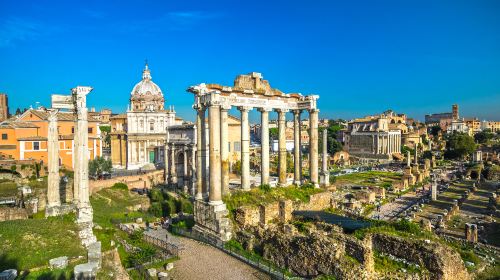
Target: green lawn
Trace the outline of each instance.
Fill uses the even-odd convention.
[[[11,268],[16,268],[19,270],[25,270],[36,267],[47,266],[50,259],[62,256],[74,257],[83,256],[87,253],[80,244],[77,234],[78,230],[74,220],[74,215],[67,215],[62,217],[57,217],[46,219],[39,219],[19,220],[0,222],[0,270]]]
[[[0,183],[0,197],[7,197],[16,196],[18,192],[17,188],[18,188],[16,183],[8,180],[6,180]]]
[[[271,188],[267,190],[256,188],[249,191],[238,191],[234,192],[229,196],[224,197],[223,199],[229,210],[234,210],[241,206],[247,205],[252,206],[269,203],[285,199],[296,201],[308,202],[311,195],[325,191],[324,189],[311,187],[299,187],[292,185],[293,186]]]
[[[364,172],[354,173],[343,175],[337,176],[335,185],[339,185],[354,184],[366,186],[381,185],[385,183],[393,183],[394,181],[398,181],[402,179],[402,174],[397,173],[393,172],[379,171],[368,171]]]
[[[145,217],[150,216],[146,213],[131,210],[133,206],[143,203],[148,203],[149,200],[147,196],[143,196],[133,193],[131,193],[127,190],[112,188],[104,189],[91,196],[91,202],[94,212],[94,222],[104,228],[113,226],[113,220],[124,220],[128,218],[132,219],[139,217]]]

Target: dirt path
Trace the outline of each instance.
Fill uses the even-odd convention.
[[[179,237],[178,241],[183,249],[180,254],[180,259],[174,263],[174,269],[169,273],[172,278],[177,280],[188,279],[209,279],[213,280],[224,279],[270,279],[267,275],[263,274],[252,267],[211,246],[187,238]]]

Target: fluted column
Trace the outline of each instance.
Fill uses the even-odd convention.
[[[48,154],[48,178],[47,201],[47,207],[46,216],[53,216],[58,214],[56,208],[61,205],[60,196],[60,188],[59,165],[59,151],[57,119],[57,109],[49,109],[49,114],[48,121],[49,119],[48,134],[48,148],[47,146]]]
[[[301,165],[301,127],[300,120],[301,110],[295,110],[293,111],[294,117],[294,182],[296,185],[300,185],[301,181],[302,170]]]
[[[220,106],[215,104],[210,104],[209,109],[209,159],[210,169],[209,167],[210,177],[209,204],[214,205],[218,205],[222,204],[221,187],[221,165],[220,142]]]
[[[310,178],[311,182],[317,187],[319,187],[318,174],[318,117],[319,109],[312,109],[308,112],[310,113],[309,119],[310,123],[309,143],[310,155]]]
[[[228,106],[222,106],[220,113],[220,128],[221,162],[221,173],[222,195],[229,194],[229,149],[228,144],[229,146],[228,137],[228,111],[232,107]]]
[[[198,192],[197,187],[197,178],[196,165],[197,161],[196,154],[197,156],[196,147],[195,143],[190,145],[191,149],[191,164],[190,179],[191,189],[191,193],[193,196],[197,196]],[[201,186],[200,188],[200,196],[201,194]],[[195,136],[196,134],[196,127],[195,129]]]
[[[327,139],[327,131],[326,127],[323,131],[322,156],[322,171],[325,173],[329,172],[328,171],[328,158],[327,145],[328,137]]]
[[[195,128],[196,140],[197,151],[196,152],[196,200],[203,200],[203,171],[204,169],[202,157],[203,143],[202,137],[204,133],[203,134],[204,120],[204,114],[205,114],[203,106],[195,106],[197,113],[196,124]]]
[[[200,167],[200,171],[199,181],[201,181],[202,187],[202,198],[207,199],[209,191],[209,180],[208,176],[209,176],[208,172],[207,147],[208,142],[207,139],[207,131],[206,110],[206,106],[201,106],[198,112],[198,118],[200,118],[200,122],[199,137],[200,141],[198,142],[199,147]]]
[[[183,147],[183,186],[184,190],[183,191],[187,193],[188,191],[188,184],[187,184],[189,180],[188,171],[188,155],[187,157],[188,150],[185,144]]]
[[[249,144],[250,140],[249,135],[249,126],[248,113],[250,109],[249,107],[239,107],[241,114],[241,173],[242,171],[241,180],[241,186],[243,190],[250,190],[250,167],[249,148]]]
[[[171,155],[170,164],[171,162],[170,171],[171,169],[170,173],[171,183],[173,184],[177,184],[177,173],[176,168],[175,149],[175,144],[173,143],[171,143]]]
[[[287,163],[286,159],[287,155],[286,142],[286,114],[287,110],[280,109],[277,110],[278,114],[278,127],[279,131],[278,144],[278,148],[279,152],[278,157],[279,161],[278,172],[278,176],[279,180],[278,181],[279,185],[284,186],[286,185],[287,169]]]
[[[165,140],[165,147],[163,153],[163,159],[165,163],[165,184],[167,184],[168,186],[169,174],[170,170],[168,164],[168,142],[170,142],[170,134],[167,127],[167,136]]]
[[[269,111],[271,110],[264,108],[260,108],[259,110],[261,113],[261,185],[269,184]]]

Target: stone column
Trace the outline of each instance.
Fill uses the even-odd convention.
[[[209,167],[210,177],[209,204],[212,205],[218,205],[222,204],[221,187],[221,165],[220,142],[220,106],[213,103],[209,107],[209,159],[210,169]]]
[[[269,184],[269,161],[270,163],[269,156],[269,109],[263,108],[258,109],[261,113],[261,185]]]
[[[60,197],[60,188],[59,165],[59,149],[58,136],[57,117],[58,109],[52,109],[48,110],[49,114],[48,121],[49,119],[48,132],[48,144],[47,148],[48,154],[48,180],[46,216],[55,216],[59,214],[58,208],[61,204]]]
[[[301,162],[301,126],[300,121],[301,110],[295,110],[293,111],[294,117],[294,182],[296,185],[300,185],[301,183],[302,167]]]
[[[249,146],[249,126],[248,113],[250,109],[249,107],[238,107],[241,112],[241,173],[242,171],[241,180],[241,186],[243,190],[250,190],[250,169]]]
[[[310,115],[309,119],[310,123],[310,131],[309,135],[310,139],[309,147],[310,153],[310,177],[311,183],[318,187],[319,187],[318,174],[318,117],[319,109],[312,109],[309,111]]]
[[[165,184],[169,185],[168,184],[169,180],[169,160],[168,155],[169,149],[168,144],[170,140],[169,137],[169,132],[167,127],[167,130],[166,135],[167,133],[166,140],[164,146],[164,174]]]
[[[416,144],[415,147],[415,155],[414,164],[417,165],[418,165],[418,144]]]
[[[191,194],[194,196],[196,196],[198,192],[197,191],[197,174],[195,164],[196,166],[196,154],[197,154],[196,150],[196,146],[195,144],[191,144],[191,169],[191,176],[190,180],[191,186]],[[195,129],[195,136],[196,134],[196,127]],[[201,193],[201,187],[200,189],[200,195]]]
[[[279,179],[278,182],[280,186],[285,186],[287,182],[287,164],[286,133],[286,114],[287,110],[280,109],[275,111],[279,112],[278,113],[278,119],[279,139],[278,143],[279,157],[278,175]]]
[[[411,166],[410,151],[407,151],[407,166],[410,167]]]
[[[221,166],[221,181],[222,195],[229,194],[229,149],[228,144],[229,146],[228,137],[228,111],[232,107],[228,106],[222,106],[220,113],[220,140]]]
[[[183,147],[183,190],[186,194],[188,191],[188,183],[189,179],[188,172],[188,158],[187,154],[188,150],[185,144]]]
[[[77,206],[79,205],[79,201],[80,179],[80,173],[75,171],[80,169],[81,162],[80,158],[80,154],[78,151],[80,144],[79,145],[78,129],[76,123],[75,124],[73,136],[74,137],[73,144],[73,161],[74,159],[73,166],[74,174],[73,179],[74,183],[73,184],[73,203],[76,207]]]
[[[171,150],[170,169],[170,173],[171,183],[173,184],[177,184],[177,173],[176,168],[175,149],[175,144],[173,143],[171,143]]]
[[[196,155],[196,200],[203,200],[203,195],[205,192],[206,188],[203,187],[204,176],[203,175],[205,168],[203,164],[203,147],[204,140],[203,142],[204,130],[204,119],[205,112],[203,106],[198,106],[194,108],[197,110],[197,115],[195,131],[196,137],[196,144],[197,148]]]
[[[77,210],[77,222],[80,228],[79,236],[83,245],[87,247],[91,244],[96,242],[96,238],[93,234],[92,230],[93,224],[93,211],[89,199],[88,164],[89,155],[88,142],[88,110],[86,106],[86,95],[92,91],[92,87],[83,87],[79,86],[71,90],[75,106],[77,118],[77,125],[75,131],[75,138],[78,144],[77,148],[78,168],[74,170],[74,174],[78,174],[79,198]]]
[[[209,187],[210,182],[209,177],[210,176],[209,172],[209,166],[208,153],[209,155],[208,146],[208,141],[209,143],[207,132],[207,124],[206,115],[205,110],[206,112],[206,105],[203,108],[202,120],[201,125],[201,143],[202,151],[201,149],[202,163],[202,182],[203,198],[208,199],[209,193]]]
[[[326,127],[323,131],[323,136],[322,155],[322,170],[321,174],[320,183],[327,186],[329,185],[329,179],[328,160],[327,144],[328,138],[327,133],[327,129]]]

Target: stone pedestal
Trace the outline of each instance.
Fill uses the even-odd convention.
[[[228,211],[225,204],[211,205],[205,201],[194,201],[194,219],[196,224],[193,228],[193,233],[202,239],[214,244],[219,244],[230,240],[232,236],[232,227],[231,222],[228,216]]]
[[[431,185],[431,199],[432,201],[436,201],[437,199],[437,184],[433,182]]]

